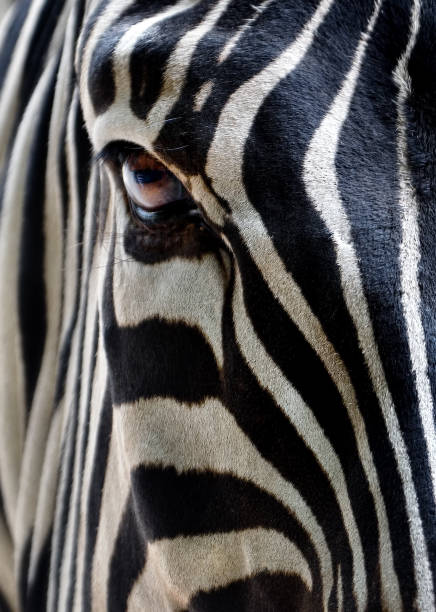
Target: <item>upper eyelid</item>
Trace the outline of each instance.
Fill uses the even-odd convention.
[[[95,154],[94,159],[97,162],[107,162],[118,163],[122,160],[126,159],[128,155],[135,151],[142,151],[148,154],[148,153],[144,148],[127,141],[113,141],[104,146],[103,149]]]

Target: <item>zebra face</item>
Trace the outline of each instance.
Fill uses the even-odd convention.
[[[122,466],[111,487],[123,491],[123,513],[136,515],[136,528],[156,545],[158,561],[136,588],[170,598],[157,574],[168,570],[167,583],[176,584],[171,605],[182,606],[202,588],[182,586],[183,563],[212,549],[218,574],[230,560],[234,579],[269,571],[259,583],[278,608],[284,593],[304,609],[339,607],[362,610],[383,601],[389,609],[434,607],[431,571],[436,447],[433,426],[434,356],[434,290],[432,243],[434,220],[428,194],[433,181],[425,170],[432,141],[420,65],[426,60],[428,10],[418,2],[285,2],[266,0],[256,7],[249,2],[179,0],[174,2],[100,4],[83,29],[76,57],[84,118],[94,148],[106,164],[99,207],[105,212],[100,257],[106,268],[99,295],[115,435],[110,451],[111,465]],[[140,195],[149,189],[135,172],[156,184],[159,209],[141,213]],[[127,539],[115,538],[114,567],[121,566]],[[256,562],[251,574],[233,551],[242,549]],[[211,566],[206,561],[207,585],[214,584]]]

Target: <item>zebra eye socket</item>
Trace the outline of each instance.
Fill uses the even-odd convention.
[[[187,198],[187,194],[181,182],[165,167],[143,151],[139,153],[130,154],[124,162],[122,168],[123,182],[135,213],[141,218],[177,202]]]

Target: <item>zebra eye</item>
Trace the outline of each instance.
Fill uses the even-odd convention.
[[[143,151],[139,153],[130,154],[124,162],[122,168],[123,181],[134,212],[141,219],[149,218],[150,213],[156,213],[170,204],[174,206],[177,202],[185,201],[188,196],[181,182],[165,167]]]

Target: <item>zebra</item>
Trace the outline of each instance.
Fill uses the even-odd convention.
[[[18,0],[3,3],[0,30],[0,609],[10,611],[202,611],[435,610],[435,533],[436,438],[434,428],[435,367],[436,95],[435,41],[436,9],[432,0]]]

